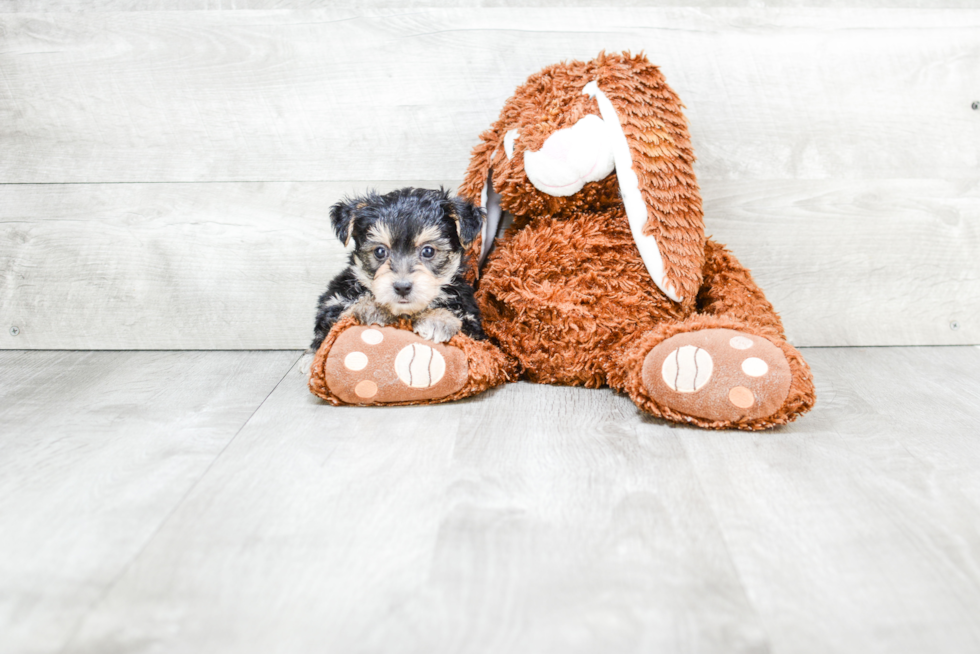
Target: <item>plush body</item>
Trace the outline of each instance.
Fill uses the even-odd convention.
[[[802,357],[785,339],[779,317],[744,267],[724,247],[705,238],[700,196],[692,165],[694,158],[681,104],[657,68],[641,56],[603,54],[591,61],[558,64],[531,76],[505,104],[497,121],[480,138],[459,193],[488,211],[482,239],[474,244],[474,256],[482,262],[476,293],[487,335],[526,378],[536,382],[597,387],[607,385],[628,394],[640,409],[665,419],[711,428],[765,429],[794,419],[811,408],[815,399],[810,371]],[[487,385],[513,378],[513,369],[501,362],[500,374],[484,374]],[[508,214],[514,222],[495,239],[498,225]]]

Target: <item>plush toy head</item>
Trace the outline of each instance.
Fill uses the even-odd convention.
[[[544,215],[561,217],[619,206],[626,215],[642,260],[656,285],[675,302],[696,296],[700,284],[704,257],[704,239],[700,196],[692,166],[694,159],[681,104],[660,73],[643,55],[602,55],[591,61],[553,65],[530,77],[505,104],[497,122],[481,136],[460,192],[487,209],[480,263],[487,255],[502,211],[528,219]]]

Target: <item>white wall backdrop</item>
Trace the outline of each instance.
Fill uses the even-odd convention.
[[[576,8],[438,7],[322,9],[306,2],[102,0],[79,11],[69,2],[5,2],[0,10],[0,348],[302,348],[310,338],[316,297],[343,264],[344,252],[329,230],[326,209],[342,195],[367,189],[458,184],[479,133],[494,120],[502,103],[529,74],[562,59],[587,59],[604,49],[642,51],[659,64],[687,107],[705,202],[707,230],[746,263],[784,318],[789,336],[796,345],[980,344],[980,108],[980,11],[966,2],[863,2],[863,8],[840,8],[830,1],[799,8],[791,1],[763,7],[715,6]]]

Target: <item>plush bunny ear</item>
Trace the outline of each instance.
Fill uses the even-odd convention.
[[[695,297],[701,285],[704,250],[703,220],[700,195],[693,169],[694,159],[686,124],[679,99],[666,84],[659,70],[641,57],[609,57],[599,71],[599,79],[586,85],[583,92],[595,98],[612,141],[614,161],[622,198],[633,235],[642,258],[655,283],[670,298],[677,301]]]
[[[694,300],[700,287],[704,255],[704,237],[700,195],[693,170],[694,157],[680,102],[659,71],[642,55],[632,57],[628,54],[607,56],[603,53],[593,62],[561,65],[547,69],[557,78],[582,75],[581,90],[597,100],[602,121],[587,115],[571,128],[557,132],[548,138],[563,141],[553,150],[575,154],[576,147],[586,145],[590,156],[577,160],[565,160],[566,155],[541,157],[535,152],[524,152],[524,171],[532,185],[544,194],[562,198],[579,191],[581,184],[558,191],[554,180],[566,177],[561,170],[552,169],[555,162],[574,170],[582,163],[598,162],[594,146],[607,134],[612,148],[612,162],[605,160],[579,182],[597,181],[615,170],[628,220],[639,252],[655,284],[674,301]],[[478,198],[487,215],[483,230],[481,261],[487,256],[502,216],[491,169],[495,149],[501,144],[507,149],[507,136],[488,129],[475,149],[460,194],[476,202]]]

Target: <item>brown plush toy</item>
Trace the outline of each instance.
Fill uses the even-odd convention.
[[[421,339],[390,327],[369,329],[393,345],[367,357],[373,363],[358,372],[343,367],[349,352],[369,349],[350,320],[337,324],[322,345],[311,369],[311,391],[335,403],[405,403],[457,399],[516,378],[515,362],[530,381],[591,387],[606,385],[628,394],[641,409],[665,419],[711,428],[762,429],[789,422],[811,408],[815,399],[811,374],[801,355],[785,339],[780,319],[744,267],[720,245],[704,237],[700,196],[692,166],[694,158],[681,104],[657,68],[642,56],[602,54],[592,61],[557,64],[531,76],[505,104],[500,116],[475,149],[460,194],[487,209],[487,221],[474,253],[481,263],[477,293],[487,333],[499,347],[458,336],[438,348],[445,389],[409,387],[395,360]],[[367,399],[349,394],[366,374],[390,391]],[[500,238],[491,238],[512,218]]]

